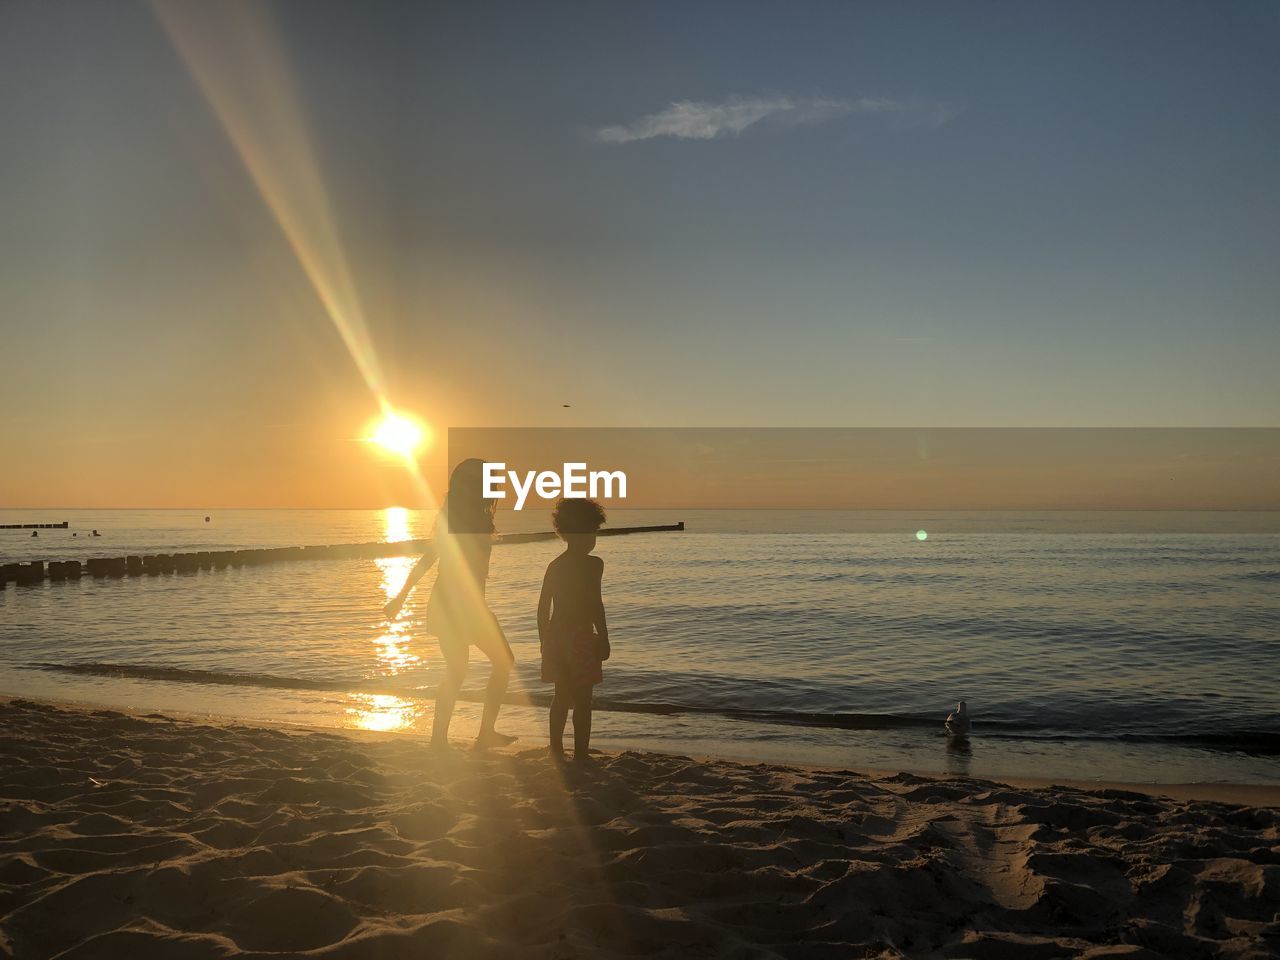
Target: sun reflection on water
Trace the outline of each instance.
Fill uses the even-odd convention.
[[[422,712],[424,706],[413,701],[392,695],[376,694],[351,694],[346,711],[351,726],[372,731],[387,732],[405,729],[413,726]]]
[[[411,626],[414,618],[415,597],[411,596],[404,609],[405,615],[385,624],[376,639],[379,674],[393,676],[419,664],[421,659],[411,650],[412,638]],[[374,560],[381,572],[381,586],[388,601],[397,595],[416,561],[414,557],[387,557]],[[398,507],[386,509],[384,517],[385,539],[391,542],[411,539],[408,510]]]
[[[402,507],[389,507],[384,510],[384,535],[386,540],[390,542],[412,539],[409,524],[409,511]]]
[[[376,677],[395,677],[421,665],[421,659],[413,649],[412,625],[415,611],[415,596],[411,596],[404,608],[404,614],[394,621],[384,622],[373,638],[375,662],[372,674]],[[422,709],[413,701],[393,695],[352,694],[346,711],[354,726],[365,729],[383,731],[399,730],[412,725]],[[374,560],[381,573],[381,587],[387,600],[397,595],[416,561],[415,557],[387,557]],[[384,538],[390,542],[412,539],[409,510],[392,506],[384,511]]]

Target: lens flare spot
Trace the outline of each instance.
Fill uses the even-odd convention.
[[[917,540],[921,541],[925,541],[928,536],[927,532],[923,529],[921,529],[916,532],[916,536]]]

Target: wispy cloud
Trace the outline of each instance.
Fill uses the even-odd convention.
[[[936,126],[948,120],[954,111],[946,105],[938,102],[884,98],[836,99],[810,97],[804,98],[779,95],[764,97],[733,97],[721,102],[679,101],[627,124],[605,126],[594,131],[598,140],[610,143],[625,143],[659,137],[705,140],[738,135],[759,124],[794,126],[820,123],[857,114],[887,114],[911,125]]]

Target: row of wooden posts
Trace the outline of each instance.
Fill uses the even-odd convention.
[[[0,524],[0,529],[67,529],[69,525],[69,521],[63,521],[59,523],[41,523],[19,524]]]
[[[325,559],[382,558],[423,554],[430,545],[431,540],[408,540],[404,541],[252,549],[145,555],[77,560],[0,564],[0,587],[10,580],[20,584],[52,580],[78,579],[85,575],[98,578],[136,576],[263,565],[276,562]],[[647,532],[682,531],[685,525],[682,521],[677,524],[603,529],[598,534],[605,536]],[[511,544],[553,539],[554,533],[505,534],[496,538],[497,544]]]

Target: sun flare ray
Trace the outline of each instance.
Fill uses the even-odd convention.
[[[380,448],[398,454],[408,468],[423,506],[434,508],[437,501],[412,455],[430,438],[423,424],[394,411],[331,202],[279,38],[268,13],[252,4],[152,3],[154,12],[219,123],[295,257],[384,419],[374,440]]]

